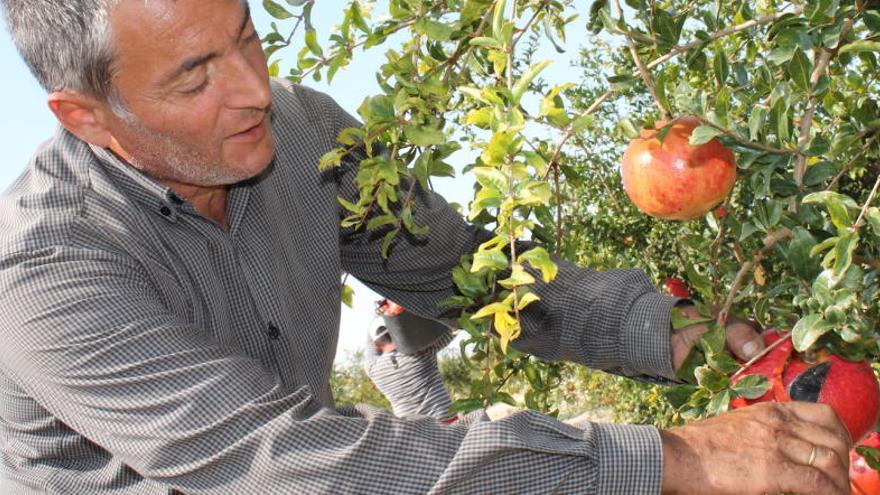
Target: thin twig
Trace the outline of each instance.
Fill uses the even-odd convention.
[[[668,121],[672,119],[669,112],[662,103],[659,97],[653,80],[651,74],[645,66],[639,55],[637,46],[631,36],[628,33],[624,35],[631,55],[641,77],[643,81],[650,93],[663,119]],[[618,0],[614,0],[614,5],[621,20],[625,23],[623,11]]]
[[[719,313],[717,319],[718,326],[724,327],[734,299],[742,284],[746,276],[772,249],[777,243],[791,236],[792,232],[787,228],[782,228],[766,236],[764,240],[762,248],[755,253],[752,259],[743,263],[731,286],[722,309]]]
[[[876,259],[868,258],[855,255],[852,259],[854,263],[867,265],[879,270],[880,270],[880,259]]]
[[[741,375],[756,362],[765,356],[777,347],[792,337],[790,332],[782,336],[777,341],[772,343],[755,356],[746,362],[730,377],[730,381],[733,381]]]
[[[862,148],[835,176],[829,184],[826,190],[832,190],[842,176],[852,168],[867,152],[873,142],[880,138],[880,133],[876,133],[866,141]]]
[[[859,216],[855,222],[852,227],[853,231],[857,231],[859,229],[868,209],[876,196],[878,191],[878,187],[880,187],[880,175],[878,175],[877,179],[868,198],[862,208],[860,212]]]

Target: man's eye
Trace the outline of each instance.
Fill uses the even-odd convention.
[[[200,93],[207,87],[208,83],[208,79],[206,78],[202,83],[195,87],[191,89],[183,91],[184,94],[189,95],[194,95]]]
[[[244,43],[251,43],[259,40],[259,36],[256,30],[254,32],[245,38],[243,40]]]

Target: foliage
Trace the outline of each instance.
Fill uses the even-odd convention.
[[[402,232],[421,236],[426,229],[414,223],[411,208],[415,188],[430,188],[430,177],[451,175],[450,157],[466,144],[473,156],[464,171],[477,182],[467,218],[490,229],[494,236],[464,260],[453,277],[460,294],[448,303],[461,311],[472,359],[481,372],[462,408],[512,401],[511,383],[528,382],[534,392],[525,406],[554,410],[550,392],[562,378],[562,365],[539,363],[507,347],[520,333],[519,313],[538,298],[530,289],[536,280],[553,281],[556,267],[549,253],[597,268],[639,265],[657,280],[673,273],[684,277],[702,301],[719,309],[718,324],[734,311],[766,325],[789,329],[799,351],[826,349],[848,358],[877,360],[880,281],[880,209],[877,205],[880,118],[877,51],[880,46],[880,12],[870,3],[837,0],[733,2],[625,0],[594,0],[587,19],[581,18],[573,0],[387,0],[387,14],[373,19],[369,3],[355,0],[345,4],[338,29],[322,46],[308,19],[312,0],[288,0],[295,13],[266,0],[270,13],[295,25],[288,37],[275,30],[264,38],[269,54],[290,43],[298,25],[307,27],[290,79],[333,77],[359,49],[385,45],[391,33],[400,33],[405,40],[386,50],[386,62],[376,69],[383,93],[366,98],[359,111],[364,126],[340,134],[341,147],[322,158],[321,167],[337,166],[343,156],[362,145],[368,153],[358,172],[359,200],[342,203],[350,213],[343,224],[377,230],[386,238],[384,254],[392,256],[394,239]],[[660,223],[634,211],[621,194],[615,167],[625,141],[661,118],[695,114],[703,120],[692,142],[717,137],[737,153],[740,180],[723,206],[728,214],[680,224]],[[730,378],[741,366],[724,353],[716,330],[703,338],[684,378],[695,383],[672,393],[684,416],[696,417],[725,411],[731,398],[760,388],[730,388]],[[542,81],[549,60],[534,60],[538,45],[566,49],[566,30],[585,28],[593,32],[580,81]],[[523,247],[522,239],[538,240],[538,247]]]

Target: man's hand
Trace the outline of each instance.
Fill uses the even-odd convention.
[[[850,442],[849,435],[828,405],[801,402],[779,403],[766,402],[740,409],[682,427],[661,431],[664,460],[662,493],[667,494],[755,494],[793,492],[801,494],[826,494],[845,495],[849,493],[848,469]]]
[[[756,328],[750,323],[732,316],[728,316],[726,325],[727,337],[727,345],[730,351],[738,358],[745,361],[751,358],[765,348],[764,343]],[[705,324],[698,324],[685,327],[673,332],[671,338],[671,353],[673,369],[677,371],[681,366],[689,353],[701,336],[709,330]],[[688,318],[697,319],[702,318],[692,305],[678,307]]]

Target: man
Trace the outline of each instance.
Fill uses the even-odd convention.
[[[486,235],[466,225],[441,198],[419,190],[414,209],[417,224],[431,226],[431,234],[417,242],[399,237],[386,261],[374,235],[339,227],[338,195],[354,198],[354,159],[331,173],[319,174],[314,166],[341,130],[356,122],[323,94],[270,81],[262,51],[244,2],[180,0],[1,0],[13,39],[48,94],[48,104],[63,128],[37,152],[26,171],[0,199],[0,381],[4,493],[131,494],[382,493],[536,493],[761,493],[766,492],[845,493],[848,437],[829,408],[810,404],[764,404],[665,432],[649,426],[588,425],[580,430],[533,412],[520,412],[501,421],[445,424],[430,418],[402,419],[366,406],[335,411],[328,383],[337,338],[341,271],[346,271],[421,316],[442,317],[438,303],[454,293],[449,274],[462,253],[470,252]],[[679,300],[656,293],[643,273],[633,270],[598,273],[563,263],[554,283],[534,287],[541,299],[522,313],[524,332],[514,345],[547,359],[567,359],[607,370],[671,378],[703,327],[695,326],[670,334],[669,311]],[[755,336],[748,327],[732,325],[728,344],[736,354]]]
[[[425,415],[453,422],[456,416],[450,412],[452,402],[438,369],[437,353],[448,345],[453,339],[453,333],[441,323],[426,319],[405,311],[402,307],[386,299],[377,303],[377,317],[372,321],[368,332],[369,340],[366,347],[364,368],[371,380],[391,404],[394,414],[399,417]],[[423,344],[408,350],[396,343],[407,335],[428,335]]]

